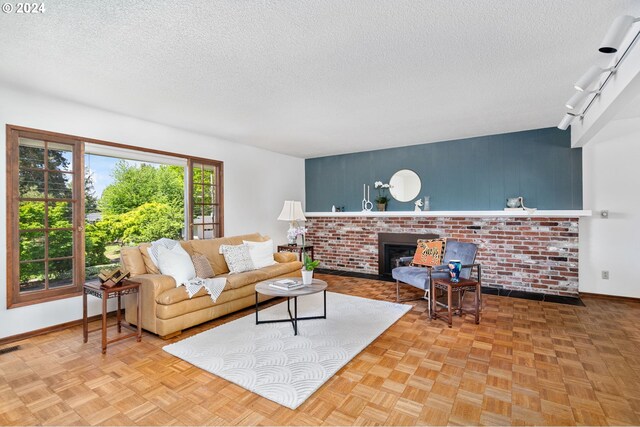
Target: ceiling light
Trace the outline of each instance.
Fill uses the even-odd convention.
[[[581,117],[583,116],[571,113],[566,113],[562,120],[557,127],[558,129],[562,130],[566,130],[572,122],[576,117]]]
[[[636,18],[628,15],[623,15],[615,19],[605,36],[603,41],[600,46],[599,51],[607,54],[616,53],[619,49],[629,29],[634,22],[638,22],[640,18]]]
[[[599,94],[599,91],[578,91],[566,102],[565,107],[572,110],[578,108],[582,104],[589,94]]]
[[[615,67],[603,68],[596,66],[592,66],[585,73],[574,85],[574,88],[579,91],[586,91],[598,78],[602,73],[609,72],[615,72]]]

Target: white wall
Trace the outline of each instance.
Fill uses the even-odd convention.
[[[18,91],[0,85],[0,125],[10,124],[57,132],[214,159],[224,161],[225,235],[229,236],[257,231],[272,236],[276,243],[285,243],[288,224],[276,221],[284,200],[304,200],[304,160],[222,140],[69,102]],[[6,244],[0,246],[0,338],[78,319],[82,317],[82,305],[80,297],[6,310]],[[0,190],[3,194],[0,198],[0,241],[6,242],[6,134],[3,127],[0,138]],[[89,315],[99,314],[98,300],[90,297]]]
[[[594,215],[590,218],[582,218],[580,222],[580,291],[584,292],[631,297],[640,297],[640,279],[638,273],[640,262],[640,174],[638,173],[640,157],[640,125],[631,130],[624,119],[607,123],[606,136],[593,140],[583,147],[583,192],[584,208],[593,210]],[[610,280],[602,280],[601,275],[602,270],[609,270]],[[599,213],[603,210],[609,210],[609,219],[602,219]]]

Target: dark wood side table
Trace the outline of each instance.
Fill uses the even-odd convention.
[[[301,261],[303,261],[302,253],[309,253],[312,260],[314,260],[314,249],[313,245],[304,245],[306,246],[298,245],[280,245],[276,248],[278,252],[292,252],[297,253]]]
[[[122,340],[136,336],[139,343],[142,337],[141,318],[140,282],[125,279],[122,285],[108,289],[102,288],[98,282],[85,283],[83,287],[83,337],[84,343],[88,343],[88,334],[101,329],[102,335],[102,353],[106,354],[107,345]],[[138,323],[136,328],[128,324],[122,324],[122,315],[121,310],[122,304],[121,299],[122,295],[133,294],[137,294],[137,315]],[[117,332],[121,333],[123,325],[135,332],[110,339],[107,339],[107,301],[112,298],[117,298],[117,313],[116,311],[117,323],[112,326],[117,326]],[[96,329],[89,331],[88,327],[87,306],[87,295],[92,295],[102,300],[102,317],[101,328]]]
[[[433,319],[441,318],[447,321],[449,329],[452,327],[452,317],[454,313],[460,315],[467,313],[475,315],[475,323],[479,325],[481,308],[481,264],[470,264],[468,265],[463,265],[462,268],[477,268],[477,280],[460,278],[458,283],[451,282],[450,279],[433,279],[431,282],[430,299],[431,307],[431,315]],[[437,310],[436,296],[435,291],[438,289],[447,292],[447,309]],[[473,307],[469,308],[462,307],[462,296],[465,291],[470,291],[474,292],[474,302]],[[458,292],[458,307],[454,310],[452,294]]]

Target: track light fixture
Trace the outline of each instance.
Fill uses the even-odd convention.
[[[640,18],[637,18],[627,15],[617,17],[613,22],[600,46],[599,51],[606,54],[610,54],[615,53],[619,50],[620,46],[633,23],[640,21]]]
[[[558,129],[562,130],[566,130],[576,117],[581,118],[584,116],[572,113],[567,112],[557,127]]]
[[[590,94],[595,94],[597,95],[601,92],[596,90],[597,91],[578,91],[567,101],[565,105],[567,109],[573,110],[578,108]]]
[[[583,75],[574,85],[574,88],[579,91],[586,91],[592,84],[596,82],[600,75],[606,72],[615,72],[616,68],[614,67],[603,68],[596,66],[591,66]]]
[[[607,68],[603,68],[599,66],[592,66],[580,78],[573,87],[578,91],[565,104],[566,108],[570,110],[576,110],[581,109],[581,113],[577,114],[571,112],[567,112],[557,127],[562,130],[566,130],[572,123],[576,117],[583,119],[596,98],[602,91],[636,42],[640,39],[640,29],[633,39],[620,55],[615,58],[612,65]],[[602,43],[600,44],[599,51],[606,54],[611,54],[619,51],[629,31],[633,24],[640,21],[640,17],[637,18],[629,15],[623,15],[615,19],[606,34]],[[599,85],[595,90],[589,90],[595,83],[599,81],[602,74],[609,72],[609,74]],[[590,94],[595,94],[583,109],[582,106]]]

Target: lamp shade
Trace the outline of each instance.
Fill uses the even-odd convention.
[[[306,221],[302,207],[300,201],[285,201],[281,213],[277,219],[283,221]]]
[[[604,39],[600,45],[599,50],[600,52],[608,54],[616,53],[619,49],[630,27],[636,20],[633,16],[623,15],[616,18],[606,34]]]

